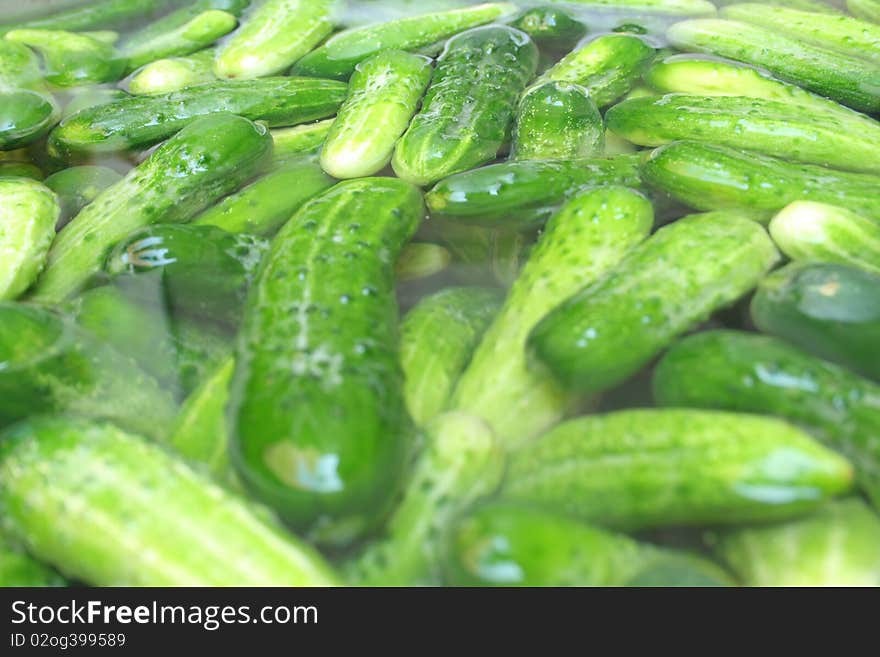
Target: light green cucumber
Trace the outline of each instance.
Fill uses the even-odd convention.
[[[15,150],[33,143],[45,136],[57,122],[60,114],[58,106],[50,95],[23,89],[0,90],[0,151]]]
[[[880,23],[880,0],[846,0],[846,6],[853,15],[868,21],[876,23]]]
[[[61,214],[56,227],[59,231],[87,205],[94,201],[104,190],[121,180],[122,175],[113,169],[101,166],[77,166],[63,169],[46,178],[45,185],[56,193],[61,209]]]
[[[0,35],[13,29],[26,28],[79,31],[124,26],[129,23],[162,11],[172,6],[176,0],[94,0],[71,8],[53,12],[49,15],[43,12],[41,17],[14,24],[0,25]]]
[[[137,71],[128,79],[127,86],[128,91],[134,95],[158,95],[167,94],[184,88],[214,81],[217,79],[213,72],[214,50],[208,49],[186,57],[177,57],[161,59],[149,63]]]
[[[36,53],[23,44],[0,38],[0,89],[23,89],[42,90],[43,72],[39,58]]]
[[[80,111],[117,101],[127,97],[129,94],[122,90],[105,86],[87,86],[89,87],[74,88],[72,98],[64,106],[61,116],[62,120],[67,118]]]
[[[428,278],[446,270],[452,260],[452,254],[443,246],[427,242],[412,242],[405,247],[400,256],[395,268],[396,277],[399,282],[408,282]]]
[[[706,0],[543,0],[549,4],[563,3],[582,7],[586,10],[593,10],[599,13],[606,11],[615,11],[627,14],[658,14],[672,16],[698,16],[715,14],[715,6]]]
[[[149,44],[156,43],[206,12],[215,11],[226,12],[238,18],[251,4],[250,0],[190,0],[179,8],[166,14],[160,18],[151,21],[126,36],[123,46],[126,50],[134,51],[146,48]]]
[[[41,181],[45,178],[42,170],[32,164],[24,162],[0,162],[0,178],[26,178],[37,181]]]
[[[273,154],[273,165],[277,165],[293,158],[300,158],[317,154],[321,149],[335,119],[331,118],[322,121],[285,128],[278,128],[271,131],[274,145]]]
[[[0,588],[15,587],[26,587],[31,588],[42,587],[65,586],[65,581],[58,573],[42,563],[36,560],[25,552],[4,538],[0,536]]]

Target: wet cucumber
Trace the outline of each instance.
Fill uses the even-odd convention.
[[[51,96],[34,91],[23,89],[0,89],[0,152],[14,150],[32,144],[47,134],[57,123],[60,113],[59,108]]]
[[[134,95],[157,95],[168,94],[188,87],[215,81],[217,79],[213,72],[213,62],[215,54],[213,50],[209,49],[186,57],[177,57],[161,59],[151,62],[137,71],[128,79],[127,84],[128,91]]]
[[[532,39],[542,50],[567,52],[572,50],[579,40],[587,34],[588,28],[564,9],[551,6],[540,6],[526,10],[510,23],[514,27],[528,34]]]
[[[4,39],[27,45],[39,52],[46,66],[45,80],[54,85],[64,87],[117,81],[124,75],[126,64],[125,59],[120,57],[113,46],[89,36],[60,30],[17,29],[7,33]]]
[[[64,586],[66,581],[55,571],[38,561],[4,538],[0,536],[0,588],[15,587],[27,587],[31,588],[40,587]]]
[[[61,117],[65,119],[80,111],[116,101],[128,97],[128,93],[120,89],[104,87],[105,86],[89,86],[73,90],[73,96],[64,107]]]
[[[846,5],[849,10],[853,15],[865,20],[880,24],[880,0],[847,0]]]
[[[582,7],[586,10],[591,9],[600,13],[604,10],[619,11],[640,14],[657,14],[671,16],[695,16],[715,14],[715,6],[706,0],[543,0],[550,4],[563,3]]]
[[[396,147],[392,162],[395,173],[403,179],[421,185],[426,185],[452,174],[478,166],[494,158],[505,141],[517,98],[535,73],[538,56],[537,48],[525,33],[506,26],[494,25],[469,30],[450,39],[436,64],[432,79],[422,106]]]
[[[293,159],[299,159],[313,155],[319,152],[334,121],[332,118],[312,123],[286,128],[275,129],[271,131],[274,145],[273,156],[273,165],[279,165]]]
[[[110,168],[101,166],[77,166],[67,168],[57,172],[46,178],[45,185],[57,194],[61,209],[61,215],[56,227],[59,231],[86,206],[92,202],[106,189],[122,179],[122,175]]]
[[[0,89],[33,89],[38,90],[43,88],[43,73],[41,63],[38,56],[25,45],[4,39],[0,39]]]
[[[0,178],[27,178],[38,182],[44,180],[44,174],[39,168],[30,163],[16,162],[0,162]]]
[[[24,28],[65,30],[78,31],[123,26],[132,21],[160,12],[174,4],[176,0],[94,0],[94,1],[64,10],[54,11],[48,16],[13,24],[0,25],[0,36],[13,29]]]
[[[403,250],[395,268],[395,274],[398,282],[409,282],[432,277],[446,270],[452,259],[452,255],[447,249],[440,245],[427,242],[411,242]]]
[[[678,336],[753,289],[780,257],[765,230],[746,216],[719,212],[687,217],[661,229],[648,240],[635,248],[615,269],[559,306],[535,327],[528,339],[529,350],[567,387],[585,393],[602,391],[623,382],[647,364]]]
[[[61,213],[57,198],[49,188],[39,182],[26,178],[13,178],[0,178],[0,301],[18,298],[32,284],[44,267],[49,249],[55,236],[55,227]]]
[[[666,409],[645,409],[582,417],[562,424],[509,454],[508,470],[499,496],[504,500],[546,508],[606,526],[630,530],[663,526],[741,523],[789,518],[817,508],[821,503],[852,488],[852,468],[848,462],[795,427],[769,417],[713,411]]]
[[[295,526],[307,531],[314,540],[344,544],[376,526],[395,499],[410,449],[402,379],[397,350],[396,302],[393,291],[394,261],[419,224],[424,212],[421,194],[410,184],[387,178],[368,178],[340,183],[303,206],[276,237],[248,299],[239,342],[237,363],[230,394],[232,461],[249,488]]]

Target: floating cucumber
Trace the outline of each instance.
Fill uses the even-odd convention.
[[[447,249],[440,245],[427,242],[412,242],[406,246],[402,252],[395,268],[395,274],[399,282],[406,282],[428,278],[437,275],[448,267],[452,259],[452,255]]]
[[[510,24],[528,34],[541,49],[566,52],[572,50],[579,40],[587,34],[588,28],[564,9],[551,6],[538,6],[525,11],[515,18]]]
[[[51,96],[23,89],[0,90],[0,151],[14,150],[29,145],[47,134],[58,121],[60,113],[59,108]]]
[[[122,175],[110,168],[101,166],[76,166],[61,170],[46,178],[45,185],[57,194],[61,209],[61,214],[56,227],[59,231],[87,205],[94,201],[104,190],[121,180]]]
[[[127,86],[129,92],[134,95],[159,95],[171,93],[188,87],[215,81],[217,79],[213,72],[213,61],[216,54],[212,49],[208,49],[186,57],[177,57],[161,59],[149,63],[137,71],[128,79]]]
[[[42,55],[47,70],[44,78],[52,84],[63,87],[118,81],[124,73],[126,64],[124,59],[119,57],[113,46],[86,35],[59,30],[18,29],[7,33],[5,39],[27,45],[38,51]]]

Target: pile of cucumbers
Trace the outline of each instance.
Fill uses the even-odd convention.
[[[880,585],[880,0],[778,0],[754,4],[696,0],[537,0],[506,2],[371,0],[82,0],[50,15],[28,15],[0,27],[0,586],[128,586],[663,586]]]

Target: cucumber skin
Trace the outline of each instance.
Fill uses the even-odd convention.
[[[70,417],[49,417],[23,422],[5,432],[0,449],[0,504],[8,531],[34,554],[73,578],[97,586],[328,586],[338,581],[323,559],[237,497],[230,495],[159,448],[108,424],[90,423]]]
[[[61,215],[56,227],[59,231],[88,204],[92,202],[106,189],[122,179],[122,175],[112,169],[101,166],[77,166],[64,169],[48,176],[44,182],[57,196],[61,207]]]
[[[377,525],[395,498],[410,449],[402,379],[397,350],[396,303],[393,292],[394,261],[421,221],[424,211],[420,192],[409,184],[389,178],[368,178],[340,183],[304,206],[279,233],[250,292],[239,339],[236,368],[230,394],[231,459],[249,488],[290,522],[321,542],[346,543]]]
[[[545,508],[605,526],[629,530],[666,526],[740,523],[789,518],[817,508],[823,501],[852,488],[852,467],[842,457],[824,447],[797,428],[772,418],[715,411],[667,409],[646,409],[583,417],[564,423],[509,454],[508,471],[499,496],[503,500]]]
[[[182,26],[203,13],[212,10],[223,11],[238,17],[251,5],[250,0],[194,0],[156,20],[154,20],[131,34],[124,41],[123,48],[128,51],[140,49],[157,39]]]
[[[469,30],[450,39],[436,64],[431,82],[420,110],[395,148],[392,163],[395,173],[402,179],[421,185],[427,185],[452,174],[478,166],[495,158],[505,140],[518,96],[536,72],[538,50],[527,35],[513,28],[494,25]]]
[[[65,586],[66,582],[59,574],[19,549],[9,544],[7,540],[0,538],[0,588],[19,587],[25,587],[32,588]]]
[[[850,12],[854,15],[864,20],[871,21],[875,23],[880,23],[880,1],[876,0],[847,0],[846,5]]]
[[[265,121],[270,127],[291,125],[307,122],[334,114],[345,97],[346,85],[335,81],[299,78],[266,78],[258,80],[236,81],[221,81],[199,85],[168,94],[152,96],[133,96],[80,112],[64,120],[50,135],[50,151],[59,155],[82,152],[92,153],[117,151],[149,147],[171,136],[198,118],[221,112],[228,112],[253,120]]]
[[[880,221],[880,204],[877,193],[880,175],[837,171],[816,165],[796,164],[768,156],[692,141],[678,141],[654,150],[641,165],[641,176],[647,183],[698,210],[740,209],[768,222],[771,215],[795,200],[810,200],[839,205]]]
[[[558,307],[536,326],[529,337],[528,347],[535,358],[547,366],[563,385],[580,392],[596,392],[613,387],[632,376],[678,336],[751,290],[780,258],[765,229],[746,217],[728,213],[711,213],[687,217],[661,229],[651,238],[634,249],[617,268]],[[670,263],[675,263],[675,278],[670,278]]]
[[[293,159],[308,158],[319,153],[329,131],[335,119],[331,118],[309,124],[286,128],[271,130],[274,145],[273,166],[279,166]]]
[[[880,276],[847,266],[829,263],[804,263],[790,265],[774,273],[763,281],[751,303],[751,317],[756,326],[763,332],[779,337],[800,348],[819,357],[842,365],[864,376],[880,381],[880,361],[875,350],[880,342]]]
[[[0,152],[14,150],[32,144],[48,133],[57,122],[60,114],[59,108],[51,96],[33,91],[22,89],[0,90]]]
[[[85,5],[55,12],[48,16],[15,24],[0,25],[0,36],[14,29],[22,28],[45,29],[55,29],[77,31],[120,26],[128,22],[163,10],[173,5],[176,0],[99,0]]]
[[[539,6],[525,11],[509,24],[528,34],[540,48],[555,51],[569,52],[576,46],[577,42],[585,36],[588,30],[587,26],[574,18],[563,9],[550,6]]]
[[[146,65],[134,73],[127,79],[127,89],[132,95],[141,96],[152,96],[172,93],[187,87],[217,81],[217,77],[213,73],[213,67],[214,50],[207,49],[186,57],[176,57],[157,60]]]
[[[880,386],[858,376],[843,368],[810,355],[776,338],[730,331],[713,331],[697,334],[682,341],[667,353],[656,368],[652,382],[655,399],[660,406],[688,406],[696,408],[716,408],[774,415],[808,428],[825,442],[846,455],[855,467],[860,485],[864,487],[876,507],[880,506],[880,411]]]
[[[28,89],[38,91],[44,91],[42,64],[37,54],[25,45],[0,38],[0,90],[21,89]]]

